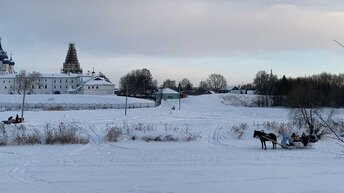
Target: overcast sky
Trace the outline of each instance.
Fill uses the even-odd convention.
[[[211,73],[219,73],[224,75],[230,85],[250,83],[258,71],[271,69],[279,76],[302,76],[324,72],[337,73],[344,73],[344,49],[332,40],[335,39],[344,44],[344,1],[334,0],[267,0],[263,1],[255,0],[169,0],[125,0],[121,1],[81,0],[1,0],[0,34],[4,50],[13,53],[17,71],[23,69],[42,72],[59,72],[65,59],[69,42],[75,42],[79,60],[84,71],[95,69],[96,72],[101,71],[116,85],[121,77],[132,70],[148,68],[160,84],[166,79],[180,80],[185,77],[190,79],[196,86]]]

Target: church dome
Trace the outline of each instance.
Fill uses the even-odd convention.
[[[2,60],[2,63],[5,64],[10,64],[10,60],[6,58]]]
[[[1,44],[0,47],[0,61],[3,61],[4,59],[8,59],[7,53],[5,52],[1,49]]]
[[[15,63],[12,59],[12,58],[11,56],[9,63],[9,65],[15,65]]]
[[[1,37],[0,40],[0,61],[3,61],[4,59],[8,59],[7,53],[2,49],[1,42]]]

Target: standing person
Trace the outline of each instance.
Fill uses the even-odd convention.
[[[16,114],[15,122],[18,123],[19,123],[19,116],[20,115]]]

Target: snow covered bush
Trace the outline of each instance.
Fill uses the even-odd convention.
[[[130,140],[142,140],[148,142],[152,141],[157,142],[182,142],[192,141],[200,138],[200,135],[196,133],[192,133],[189,129],[187,125],[185,126],[177,126],[169,124],[155,124],[139,123],[129,124],[125,121],[122,126],[111,126],[107,131],[105,137],[107,141],[112,142],[116,142],[127,139]]]
[[[6,146],[7,144],[7,134],[5,128],[3,124],[0,124],[0,146]]]
[[[267,121],[262,124],[264,128],[265,128],[278,134],[278,136],[280,136],[287,133],[292,133],[296,131],[293,129],[293,125],[290,123],[283,123],[285,122],[279,123],[275,121]]]
[[[228,93],[220,96],[220,102],[227,105],[238,106],[255,107],[257,106],[256,99],[257,96],[255,95],[236,94],[234,94]]]
[[[59,128],[51,128],[49,124],[46,125],[45,132],[44,131],[45,137],[45,144],[85,144],[89,143],[89,139],[86,137],[80,135],[79,130],[75,125],[70,124],[66,124],[61,122],[58,127]]]
[[[21,124],[17,125],[16,124],[10,125],[5,125],[1,124],[0,127],[0,146],[13,145],[25,145],[30,144],[30,145],[42,143],[41,138],[41,133],[36,129],[31,128],[27,129],[26,126]]]
[[[241,124],[237,125],[232,126],[232,127],[230,131],[231,135],[238,139],[243,139],[245,133],[248,127],[248,124],[246,123],[239,123]]]
[[[154,136],[148,135],[150,136],[142,136],[141,139],[147,142],[153,141],[154,142],[187,142],[195,140],[200,137],[199,135],[195,134],[187,134],[189,135],[181,136],[165,135]]]
[[[20,126],[15,125],[16,128],[13,131],[13,144],[16,145],[25,145],[29,144],[31,145],[36,144],[40,144],[42,143],[41,138],[41,134],[37,129],[33,129],[29,130],[24,126],[26,125],[18,125]]]
[[[123,135],[123,133],[122,128],[115,126],[110,128],[107,131],[106,137],[107,141],[112,142],[118,142]]]

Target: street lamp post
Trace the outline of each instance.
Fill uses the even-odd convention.
[[[125,117],[127,114],[127,107],[128,93],[128,87],[127,85],[126,91],[126,95],[125,108]]]

